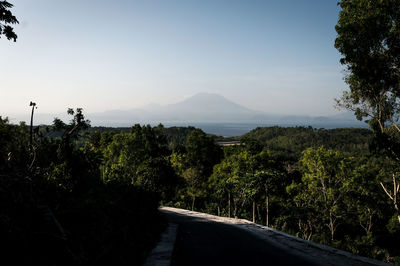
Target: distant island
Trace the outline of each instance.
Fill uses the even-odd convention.
[[[156,104],[149,105],[145,107],[126,110],[112,110],[99,113],[89,114],[94,125],[104,125],[115,126],[130,125],[134,122],[147,123],[181,124],[190,123],[222,123],[253,124],[268,125],[303,126],[326,127],[330,128],[335,127],[363,127],[364,123],[356,120],[353,114],[349,113],[341,113],[331,116],[313,116],[289,115],[271,114],[264,112],[250,109],[239,104],[233,102],[218,94],[208,93],[199,93],[178,103],[161,106]]]
[[[366,123],[357,120],[353,114],[349,112],[339,112],[335,115],[325,116],[316,116],[272,114],[260,111],[250,109],[239,104],[233,102],[218,94],[208,93],[200,93],[174,104],[165,105],[151,104],[141,108],[136,108],[125,110],[111,110],[103,112],[93,113],[86,114],[90,118],[92,126],[121,127],[129,127],[137,123],[142,124],[149,124],[154,126],[162,123],[165,127],[180,126],[193,126],[201,129],[207,133],[226,137],[242,135],[258,127],[272,126],[293,127],[298,126],[329,129],[340,128],[369,128]],[[54,117],[65,118],[67,114],[45,114],[38,112],[35,116],[35,124],[51,124]],[[19,117],[15,118],[11,117],[11,121],[15,123],[28,119]]]
[[[269,114],[261,111],[253,110],[233,102],[218,94],[206,93],[200,93],[177,103],[163,106],[155,104],[149,105],[140,109],[120,110],[112,110],[100,113],[88,114],[91,120],[93,125],[110,126],[116,127],[125,126],[130,126],[136,123],[156,125],[160,123],[167,127],[176,126],[194,126],[203,130],[208,133],[227,137],[243,135],[253,129],[264,126],[283,126],[287,127],[298,126],[310,126],[316,128],[324,128],[328,129],[349,127],[358,128],[368,128],[366,123],[356,120],[352,113],[340,113],[330,116],[310,116]]]

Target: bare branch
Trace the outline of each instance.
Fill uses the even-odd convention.
[[[381,181],[380,184],[382,187],[384,191],[388,196],[392,201],[393,199],[393,195],[392,197],[391,193],[389,193],[387,189],[385,187]]]

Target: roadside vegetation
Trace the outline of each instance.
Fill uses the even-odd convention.
[[[192,209],[222,216],[243,218],[278,229],[305,239],[333,246],[357,254],[394,263],[399,263],[400,225],[391,202],[383,190],[380,183],[390,184],[393,171],[396,171],[396,162],[375,146],[373,131],[362,129],[338,129],[328,130],[305,127],[284,128],[280,127],[256,128],[241,138],[242,145],[221,147],[222,154],[215,151],[216,146],[210,139],[201,138],[202,149],[198,149],[192,142],[194,137],[199,138],[194,132],[189,133],[186,146],[171,151],[171,162],[180,180],[175,198],[168,205],[181,208]]]
[[[141,265],[148,252],[158,240],[161,232],[166,227],[166,222],[157,211],[159,201],[168,199],[165,182],[172,186],[174,182],[174,174],[163,153],[167,149],[157,130],[150,127],[134,126],[129,133],[122,133],[114,137],[108,134],[85,136],[81,133],[90,126],[80,108],[75,111],[69,109],[72,119],[68,124],[56,118],[53,126],[34,127],[31,145],[29,129],[23,122],[19,125],[11,125],[6,119],[0,118],[0,243],[2,247],[3,261],[15,265]],[[133,154],[126,149],[134,149]],[[128,162],[131,167],[125,167]]]

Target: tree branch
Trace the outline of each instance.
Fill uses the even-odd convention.
[[[382,187],[384,191],[388,196],[392,201],[393,199],[393,197],[388,191],[385,187],[381,181],[380,184]]]

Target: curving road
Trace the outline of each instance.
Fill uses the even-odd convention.
[[[178,225],[176,240],[172,256],[171,265],[177,266],[200,265],[322,265],[388,265],[381,262],[361,257],[329,247],[306,241],[275,230],[254,224],[246,220],[219,217],[175,208],[163,207],[159,210],[166,215],[170,223]]]

